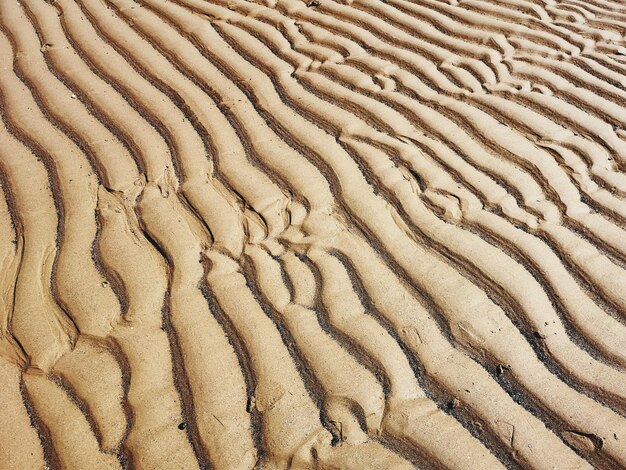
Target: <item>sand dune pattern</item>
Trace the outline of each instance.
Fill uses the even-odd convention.
[[[0,0],[0,299],[0,468],[5,469],[367,469],[626,468],[626,3],[609,0]]]

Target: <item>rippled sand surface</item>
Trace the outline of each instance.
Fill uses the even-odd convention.
[[[614,0],[45,0],[0,0],[0,469],[216,469],[543,469],[626,469],[626,2]]]

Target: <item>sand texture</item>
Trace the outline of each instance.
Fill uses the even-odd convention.
[[[75,469],[355,470],[378,469],[626,469],[626,1],[611,0],[68,0],[0,0],[0,470]]]

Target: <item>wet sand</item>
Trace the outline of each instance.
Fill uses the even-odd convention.
[[[0,469],[477,469],[626,469],[626,4],[615,0],[140,0],[0,0]]]

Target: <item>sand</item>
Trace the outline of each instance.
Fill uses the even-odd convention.
[[[609,0],[0,0],[0,469],[320,469],[620,469],[626,463],[626,2]]]

